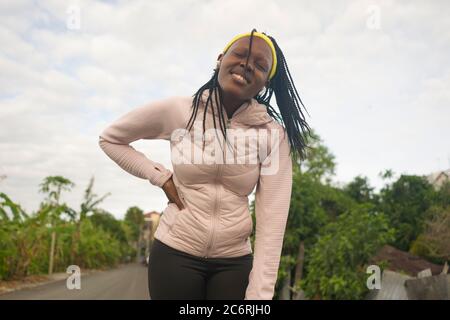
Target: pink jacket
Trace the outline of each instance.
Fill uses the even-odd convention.
[[[253,252],[253,265],[249,278],[245,299],[272,299],[277,278],[283,240],[289,209],[292,185],[292,165],[287,134],[284,128],[269,116],[265,106],[252,99],[250,103],[243,103],[229,120],[225,111],[228,135],[233,131],[238,142],[246,133],[255,131],[272,133],[266,140],[262,139],[256,152],[250,146],[249,138],[244,139],[244,152],[247,157],[256,156],[256,162],[244,161],[235,145],[233,150],[226,146],[219,152],[209,152],[213,157],[220,154],[225,158],[231,154],[235,162],[209,163],[194,161],[191,155],[202,148],[202,140],[194,139],[195,133],[185,136],[181,134],[190,117],[193,97],[175,96],[158,100],[133,109],[116,120],[100,134],[99,144],[103,151],[124,170],[137,177],[149,180],[151,184],[160,187],[172,176],[180,198],[185,207],[182,211],[173,203],[169,203],[164,210],[154,237],[174,248],[198,257],[215,258],[239,257]],[[173,172],[158,162],[154,162],[128,144],[139,139],[164,139],[170,141]],[[256,185],[255,206],[256,222],[254,252],[249,238],[253,230],[253,221],[250,214],[248,198]],[[193,129],[201,133],[204,105],[201,101]],[[205,129],[214,128],[210,104],[205,123]],[[217,108],[212,98],[219,138],[223,138],[220,128]],[[207,139],[205,143],[205,155],[216,145]],[[209,95],[205,90],[202,96],[204,102]],[[269,160],[273,166],[262,175],[264,168],[269,168]],[[192,162],[181,161],[187,158]]]

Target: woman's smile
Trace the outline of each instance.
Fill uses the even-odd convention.
[[[244,86],[248,85],[248,83],[242,76],[235,73],[231,73],[231,77],[234,81],[236,83],[242,86]]]

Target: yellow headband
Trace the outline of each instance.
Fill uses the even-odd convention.
[[[269,37],[262,33],[256,32],[254,32],[253,35],[261,38],[266,41],[266,43],[270,46],[272,53],[273,61],[271,71],[269,75],[269,79],[271,79],[274,75],[276,71],[277,61],[276,51],[274,46],[272,42]],[[234,37],[226,46],[223,51],[223,54],[227,53],[226,52],[233,43],[241,38],[248,36],[251,36],[251,32],[241,34]]]

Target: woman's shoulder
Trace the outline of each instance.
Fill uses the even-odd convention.
[[[272,131],[272,130],[276,131],[281,134],[282,134],[287,131],[283,124],[279,122],[279,121],[268,115],[266,116],[271,119],[268,121],[261,126],[260,128],[261,128]]]

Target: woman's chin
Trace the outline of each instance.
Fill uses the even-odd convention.
[[[222,87],[224,92],[237,98],[244,98],[246,95],[246,90],[245,90],[241,87],[235,84],[231,83],[232,84],[227,84],[226,86]]]

